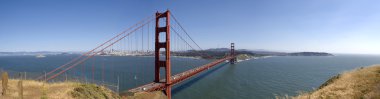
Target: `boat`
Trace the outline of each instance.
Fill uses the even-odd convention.
[[[228,63],[229,61],[230,60],[226,60],[224,61]]]
[[[41,54],[40,54],[35,57],[37,58],[42,58],[47,57]]]

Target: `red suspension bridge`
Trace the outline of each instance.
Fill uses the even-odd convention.
[[[147,92],[163,90],[169,99],[171,98],[171,90],[173,86],[192,77],[221,63],[228,61],[232,64],[236,63],[236,59],[234,47],[234,43],[231,43],[231,51],[222,58],[214,59],[208,53],[204,53],[202,48],[195,42],[171,12],[169,10],[162,13],[158,12],[154,15],[146,18],[140,21],[131,27],[118,34],[110,39],[91,50],[52,70],[37,78],[38,79],[48,81],[64,77],[67,81],[67,74],[71,71],[83,71],[82,74],[79,74],[76,79],[82,79],[94,81],[99,80],[104,81],[106,73],[103,71],[111,65],[99,61],[106,61],[105,59],[99,60],[98,56],[122,56],[145,57],[154,56],[154,60],[153,64],[147,64],[149,68],[143,68],[141,65],[141,70],[154,68],[154,73],[153,82],[143,85],[138,85],[127,91],[132,93],[145,91]],[[172,76],[172,63],[171,56],[177,57],[182,56],[189,56],[185,54],[190,52],[200,57],[212,59],[213,61],[202,65],[190,66],[191,69],[180,72]],[[144,71],[137,71],[139,74],[146,72]],[[180,68],[185,68],[182,66],[176,66]],[[170,24],[170,22],[174,22],[176,24]],[[136,74],[133,79],[137,79]],[[85,74],[86,71],[91,73]],[[101,66],[94,66],[101,64]],[[66,76],[62,75],[66,73]]]

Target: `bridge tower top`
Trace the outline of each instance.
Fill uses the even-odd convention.
[[[234,43],[231,43],[231,53],[230,51],[231,55],[233,55],[234,57],[235,53],[235,48]]]

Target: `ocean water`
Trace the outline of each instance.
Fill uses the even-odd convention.
[[[273,98],[277,95],[295,95],[301,91],[310,91],[318,87],[328,79],[333,76],[346,71],[365,66],[376,64],[380,64],[380,56],[372,55],[338,55],[336,56],[282,56],[243,61],[233,65],[226,63],[221,64],[175,86],[172,90],[173,98],[176,99],[253,99],[251,98],[262,99]],[[131,88],[151,82],[153,79],[153,57],[131,57],[109,56],[98,56],[89,60],[83,64],[76,67],[66,73],[70,79],[82,79],[104,82],[120,86],[120,91],[127,90]],[[33,79],[69,61],[78,56],[74,55],[65,55],[60,56],[48,56],[44,58],[37,58],[33,56],[0,56],[0,68],[7,71],[18,72],[27,72],[27,79]],[[172,57],[172,73],[175,74],[201,65],[210,62],[210,60]],[[119,84],[117,84],[117,78],[119,78]]]

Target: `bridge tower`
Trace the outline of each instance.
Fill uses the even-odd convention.
[[[156,12],[156,17],[155,36],[155,77],[154,82],[161,83],[165,83],[165,92],[169,99],[171,99],[171,76],[171,72],[170,53],[170,22],[169,24],[170,16],[170,12],[168,9],[166,12],[162,13]],[[160,82],[160,69],[161,67],[164,68],[165,74],[165,80],[164,82]],[[165,19],[165,26],[159,26],[160,19]],[[164,52],[162,55],[166,57],[160,57],[160,52]],[[163,49],[163,51],[160,51],[160,49]],[[162,39],[165,38],[164,40],[159,40]]]
[[[236,57],[235,56],[236,55],[235,52],[235,48],[234,43],[231,43],[231,47],[230,56],[231,56],[235,57],[235,58],[230,59],[230,64],[235,64],[237,60]]]

